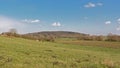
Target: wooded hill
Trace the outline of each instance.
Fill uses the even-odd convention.
[[[88,34],[85,34],[76,32],[62,31],[45,31],[41,32],[38,32],[25,34],[25,35],[29,35],[38,37],[42,37],[42,36],[46,37],[51,36],[55,38],[77,38],[81,36],[88,36]]]
[[[50,41],[51,40],[52,41],[56,38],[77,38],[89,35],[87,34],[80,33],[76,32],[64,31],[44,31],[42,32],[38,32],[25,34],[22,36],[35,39],[39,40],[43,40],[47,39],[45,40]]]

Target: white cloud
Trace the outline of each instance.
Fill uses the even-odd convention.
[[[59,27],[61,26],[61,23],[59,22],[54,22],[52,25],[52,26]]]
[[[115,29],[118,31],[120,31],[120,18],[118,18],[117,21],[119,26]]]
[[[20,22],[16,20],[3,16],[0,16],[0,32],[5,32],[12,28],[19,29],[20,27],[20,29],[24,27],[24,25]]]
[[[111,24],[111,21],[106,21],[105,24]]]
[[[94,3],[90,2],[87,4],[83,6],[86,8],[93,8],[98,6],[102,6],[104,4],[100,3]]]
[[[97,3],[98,6],[103,6],[103,4],[101,3]]]
[[[116,21],[120,22],[120,18]]]
[[[61,26],[61,23],[59,21],[57,25],[60,26]]]
[[[87,8],[92,8],[97,6],[95,4],[90,2],[90,3],[87,4],[83,6]]]
[[[117,21],[120,25],[120,17]]]
[[[55,22],[51,25],[53,26],[57,26],[57,23]]]
[[[120,31],[120,26],[119,26],[115,29],[118,31]]]
[[[27,19],[23,20],[22,21],[22,22],[31,23],[39,23],[41,21],[38,19],[33,20]]]

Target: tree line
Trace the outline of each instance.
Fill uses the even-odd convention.
[[[56,40],[54,39],[61,38],[67,38],[71,39],[74,38],[78,40],[82,40],[97,41],[115,41],[120,42],[120,35],[116,35],[111,33],[106,36],[101,35],[97,36],[98,35],[92,35],[92,36],[88,34],[77,33],[73,32],[62,31],[52,32],[40,32],[36,33],[22,34],[18,34],[16,29],[11,29],[7,32],[5,32],[1,33],[2,36],[13,37],[18,37],[28,39],[40,41],[49,41],[53,42]]]
[[[120,42],[120,35],[110,34],[112,33],[109,34],[106,36],[101,35],[97,36],[96,35],[90,36],[91,35],[80,37],[77,39],[79,40],[83,40],[96,41],[113,41]]]

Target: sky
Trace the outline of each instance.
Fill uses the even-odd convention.
[[[70,31],[84,33],[90,34],[95,35],[93,34],[103,35],[107,35],[108,33],[119,34],[120,34],[120,4],[120,0],[0,0],[0,33],[3,32],[9,31],[9,29],[13,29],[11,28],[17,29],[18,33],[24,33],[46,31]]]

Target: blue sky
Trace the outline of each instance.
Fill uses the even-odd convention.
[[[7,31],[12,28],[16,28],[20,34],[21,33],[35,32],[44,31],[71,31],[83,33],[94,34],[105,34],[105,35],[109,33],[120,34],[120,4],[120,0],[0,0],[0,32],[3,32]]]

